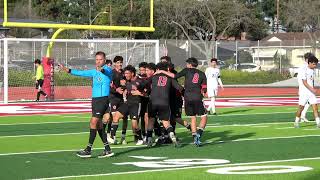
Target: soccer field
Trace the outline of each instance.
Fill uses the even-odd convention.
[[[300,179],[307,180],[320,179],[320,156],[319,151],[320,129],[316,129],[315,122],[303,123],[299,129],[293,128],[294,113],[297,107],[288,106],[286,107],[258,107],[224,108],[218,109],[219,116],[209,116],[208,125],[203,136],[203,146],[198,148],[191,144],[192,140],[190,133],[180,126],[177,130],[177,135],[182,141],[182,147],[178,148],[168,145],[150,148],[134,145],[131,131],[128,132],[127,140],[129,141],[129,145],[113,145],[112,149],[115,154],[112,158],[98,159],[97,155],[102,151],[103,147],[98,135],[94,145],[93,158],[87,159],[82,159],[76,156],[75,152],[85,147],[88,137],[88,125],[90,114],[17,116],[0,117],[0,160],[1,171],[0,180],[27,179],[119,179],[139,179],[228,179],[233,180],[248,179],[262,180],[267,179]],[[310,111],[308,115],[309,119],[313,119]]]

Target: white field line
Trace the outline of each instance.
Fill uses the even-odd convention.
[[[320,129],[318,128],[313,128],[311,129],[304,129],[302,130],[311,131],[320,131]]]
[[[264,161],[257,162],[241,163],[228,164],[218,165],[214,165],[198,166],[186,167],[178,168],[162,169],[144,170],[138,171],[120,172],[114,173],[96,174],[84,175],[68,176],[54,177],[48,178],[44,178],[34,179],[37,180],[41,180],[39,179],[45,180],[64,179],[74,178],[89,177],[98,177],[105,176],[118,175],[133,174],[148,173],[153,172],[172,171],[190,169],[209,168],[223,167],[236,166],[254,165],[272,163],[292,162],[300,161],[311,160],[319,160],[320,158],[320,157],[315,157],[313,158],[308,158],[290,159],[284,160]]]
[[[234,114],[218,115],[219,116],[213,115],[207,115],[210,117],[217,117],[217,118],[225,116],[241,116],[248,115],[246,116],[255,115],[262,115],[271,114],[269,113],[253,113],[251,114]],[[26,123],[19,123],[5,124],[1,124],[0,122],[0,126],[3,125],[13,125],[28,124]],[[278,114],[291,113],[295,113],[293,112],[272,112],[272,114]],[[75,116],[76,117],[80,119],[88,119],[88,121],[90,117],[88,115],[87,117]],[[38,123],[29,123],[32,124],[43,124],[40,122]],[[63,118],[63,114],[59,115],[56,116],[61,116],[59,117]],[[187,118],[187,116],[183,116],[183,118]],[[43,122],[46,123],[50,123],[48,122]],[[47,115],[43,115],[41,116],[45,116]],[[58,123],[56,122],[55,122],[53,123]],[[63,122],[62,122],[60,123],[65,123]],[[69,117],[71,117],[70,115]]]
[[[278,130],[289,129],[294,129],[294,127],[283,127],[281,128],[274,128]]]
[[[34,125],[49,124],[61,124],[72,123],[76,123],[89,122],[87,121],[66,121],[62,122],[56,121],[58,122],[48,122],[32,123],[14,123],[4,124],[0,124],[0,126],[9,126],[13,125],[11,126],[22,125]]]
[[[268,140],[279,139],[291,139],[296,138],[315,137],[320,137],[320,135],[306,135],[302,136],[296,136],[278,137],[259,138],[244,139],[240,139],[228,141],[207,141],[202,144],[207,144],[216,143],[216,144],[229,142],[233,142],[252,141]],[[21,155],[32,154],[34,154],[50,153],[65,152],[74,151],[78,151],[79,149],[76,150],[74,149],[71,150],[59,150],[45,151],[27,152],[8,153],[6,153],[0,154],[0,156]],[[112,146],[112,149],[117,149],[134,148],[140,148],[145,147],[144,145],[142,146]],[[104,149],[102,148],[93,148],[96,149]],[[188,143],[182,143],[185,144],[190,144]],[[192,144],[194,143],[189,143]]]
[[[50,136],[57,136],[70,135],[85,134],[89,132],[77,132],[75,133],[65,133],[47,134],[40,134],[28,135],[24,135],[6,136],[0,136],[0,139],[7,138],[12,138],[29,137],[33,137]],[[215,125],[211,126],[211,125],[206,126],[206,128],[213,128],[230,127],[253,127],[261,125],[267,125],[282,124],[286,124],[290,122],[282,122],[280,123],[266,123],[250,124],[246,124],[240,125],[242,124],[225,125],[218,125],[220,126]],[[179,129],[185,129],[185,127],[181,127],[183,128],[176,128]],[[127,132],[129,131],[133,131],[131,130],[127,130]]]

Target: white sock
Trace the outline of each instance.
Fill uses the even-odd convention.
[[[319,124],[320,124],[320,118],[318,117],[316,118],[315,119],[316,123]]]
[[[300,122],[300,118],[298,117],[296,117],[295,122],[295,123],[299,123]]]
[[[301,114],[301,118],[305,118],[306,116],[306,114],[310,106],[310,104],[308,103],[306,103],[303,110]]]
[[[215,105],[215,97],[212,97],[211,100],[210,105],[211,103],[212,112],[215,113],[216,112]]]

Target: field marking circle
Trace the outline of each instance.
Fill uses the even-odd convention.
[[[284,173],[301,172],[306,171],[314,169],[310,167],[298,166],[237,166],[235,167],[229,167],[223,168],[211,169],[207,171],[208,173],[221,174],[233,174],[244,175],[248,175],[253,174],[251,175],[258,174],[277,174]],[[260,170],[261,171],[249,171],[251,170]],[[273,170],[268,170],[268,169],[272,169]],[[264,169],[262,170],[259,169]]]
[[[207,165],[226,164],[231,162],[229,160],[219,159],[167,159],[169,160],[164,160],[164,162],[180,165]]]

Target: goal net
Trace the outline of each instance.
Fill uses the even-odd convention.
[[[112,60],[116,56],[122,56],[124,59],[124,66],[129,64],[137,67],[140,62],[151,62],[156,63],[159,59],[159,40],[129,40],[121,39],[117,40],[113,39],[101,40],[69,40],[54,40],[54,44],[51,53],[49,61],[51,66],[49,66],[51,71],[46,71],[45,67],[44,88],[45,93],[50,94],[54,101],[61,100],[91,99],[91,79],[88,78],[76,77],[60,71],[57,65],[60,63],[70,68],[79,69],[91,69],[95,68],[95,52],[102,51],[106,53],[106,58]],[[51,40],[47,39],[9,39],[0,40],[1,51],[0,52],[0,85],[1,89],[0,96],[0,102],[4,103],[20,101],[32,101],[36,99],[35,79],[34,79],[36,68],[33,60],[38,59],[43,60],[44,66],[48,66],[46,59],[47,50]]]

